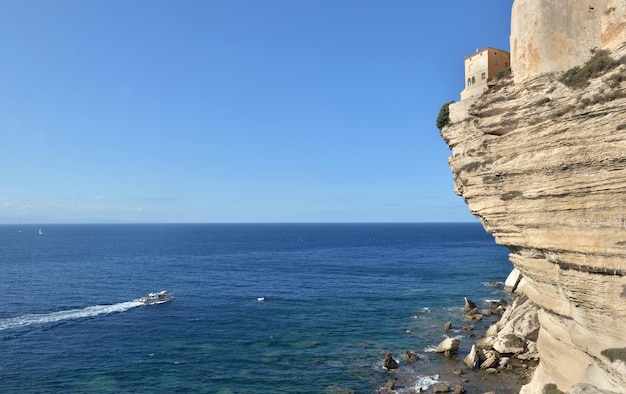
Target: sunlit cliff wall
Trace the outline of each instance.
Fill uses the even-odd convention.
[[[512,65],[515,81],[519,82],[540,73],[566,70],[587,60],[590,56],[590,48],[604,48],[615,52],[626,43],[626,0],[579,0],[575,1],[557,0],[515,0],[512,11],[510,44],[511,48]]]
[[[626,393],[626,76],[626,64],[592,80],[587,88],[571,89],[558,81],[558,72],[583,63],[590,57],[589,48],[608,48],[617,56],[623,56],[626,42],[626,0],[585,1],[516,0],[513,7],[511,40],[513,79],[498,82],[497,87],[480,97],[450,105],[450,124],[442,128],[442,136],[452,151],[449,163],[454,176],[456,191],[497,241],[510,249],[510,259],[527,280],[523,290],[540,308],[540,330],[537,346],[541,360],[531,383],[521,390],[525,393],[541,393],[546,384],[556,384],[561,391],[579,392],[581,382],[595,386],[592,392]]]

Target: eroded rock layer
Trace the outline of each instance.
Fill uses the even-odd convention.
[[[499,83],[496,88],[480,97],[450,105],[451,124],[442,129],[442,136],[453,152],[449,162],[455,180],[456,192],[464,198],[472,212],[499,243],[510,248],[510,259],[525,279],[524,293],[541,308],[538,316],[541,327],[536,341],[541,362],[531,383],[522,390],[529,393],[539,393],[549,383],[566,392],[581,381],[611,392],[626,392],[626,80],[620,80],[620,75],[626,75],[626,65],[622,66],[595,80],[585,89],[573,90],[560,83],[555,75],[544,74],[516,84],[510,79]]]

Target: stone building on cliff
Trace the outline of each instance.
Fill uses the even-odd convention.
[[[510,67],[510,54],[506,51],[490,47],[486,47],[464,58],[465,68],[465,89],[460,93],[462,101],[470,97],[478,96],[486,90],[488,81],[496,75],[498,71]]]

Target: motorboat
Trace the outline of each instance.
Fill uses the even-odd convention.
[[[150,293],[146,296],[140,298],[138,301],[146,305],[159,304],[167,302],[171,300],[173,293],[164,290],[157,293]]]

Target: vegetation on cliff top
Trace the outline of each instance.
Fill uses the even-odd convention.
[[[568,87],[575,89],[586,87],[589,83],[589,79],[597,77],[617,67],[620,63],[624,62],[623,56],[619,61],[612,58],[609,51],[605,50],[595,50],[592,57],[582,66],[576,66],[568,70],[562,74],[559,80]]]
[[[438,115],[436,123],[438,129],[440,130],[450,122],[449,113],[449,108],[450,104],[454,103],[455,101],[453,100],[444,104],[443,104]]]

